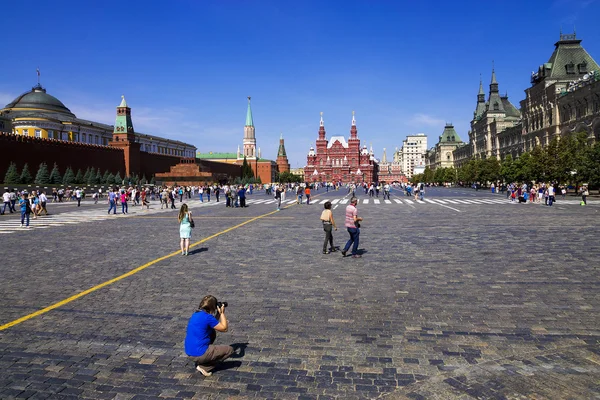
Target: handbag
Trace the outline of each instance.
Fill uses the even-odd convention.
[[[189,215],[188,215],[190,226],[191,228],[195,228],[195,223],[193,219],[189,217],[191,216]]]

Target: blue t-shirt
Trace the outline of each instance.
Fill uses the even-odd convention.
[[[188,323],[185,341],[184,343],[185,351],[188,356],[202,356],[206,351],[210,343],[210,336],[215,326],[219,323],[215,317],[203,311],[193,313]]]

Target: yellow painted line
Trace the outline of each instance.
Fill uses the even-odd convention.
[[[204,219],[250,219],[255,217],[246,216],[230,217],[207,216],[203,216],[193,215],[193,220]],[[149,216],[133,216],[133,218],[140,219],[176,219],[173,217],[167,217],[159,216],[155,217]],[[266,219],[295,219],[295,217],[263,217]]]
[[[4,330],[33,318],[44,314],[50,311],[65,305],[89,294],[114,283],[131,276],[161,261],[165,260],[181,253],[179,250],[153,260],[126,273],[97,285],[58,302],[32,313],[10,322],[0,326],[0,331]],[[226,229],[196,242],[190,245],[190,248],[197,246],[217,237],[255,221],[277,213],[279,211],[273,211],[250,219],[232,227]]]

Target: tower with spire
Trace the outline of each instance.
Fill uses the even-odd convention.
[[[285,149],[283,135],[281,134],[279,142],[279,147],[276,162],[278,167],[279,173],[288,172],[290,171],[290,164],[289,164]]]
[[[486,109],[485,93],[483,87],[482,81],[480,75],[480,80],[479,91],[477,97],[477,101],[476,108],[475,108],[473,120],[476,120],[482,117]]]
[[[125,160],[125,176],[132,176],[140,172],[140,154],[141,144],[136,141],[134,129],[131,114],[131,108],[128,106],[124,96],[120,96],[122,97],[121,103],[117,107],[117,112],[112,139],[109,143],[110,146],[123,149]]]
[[[501,144],[500,137],[503,131],[518,124],[521,117],[519,110],[509,102],[507,95],[503,96],[500,93],[494,65],[492,65],[491,81],[489,87],[489,94],[486,102],[481,79],[477,99],[477,103],[469,134],[469,138],[470,154],[478,158],[500,157],[500,148]],[[441,167],[445,167],[449,160],[446,148],[445,150],[443,162],[439,160],[435,162]]]
[[[248,103],[246,116],[246,120],[244,128],[243,147],[243,154],[240,155],[242,160],[245,156],[247,160],[257,160],[256,145],[255,128],[253,123],[253,119],[251,107],[251,98],[252,97],[248,96]]]

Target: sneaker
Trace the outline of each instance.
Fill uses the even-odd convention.
[[[352,255],[352,258],[362,258],[362,256],[358,254],[354,254],[356,255]]]
[[[343,257],[346,257],[347,250],[342,250],[341,253]]]
[[[330,251],[331,253],[339,251],[335,248],[331,248]]]
[[[23,228],[24,226],[24,224],[20,224],[20,227]]]
[[[328,254],[331,252],[329,251],[323,251],[323,254]]]
[[[208,377],[212,375],[212,372],[207,371],[202,368],[201,366],[197,365],[196,368],[196,370],[200,372],[203,376]]]

